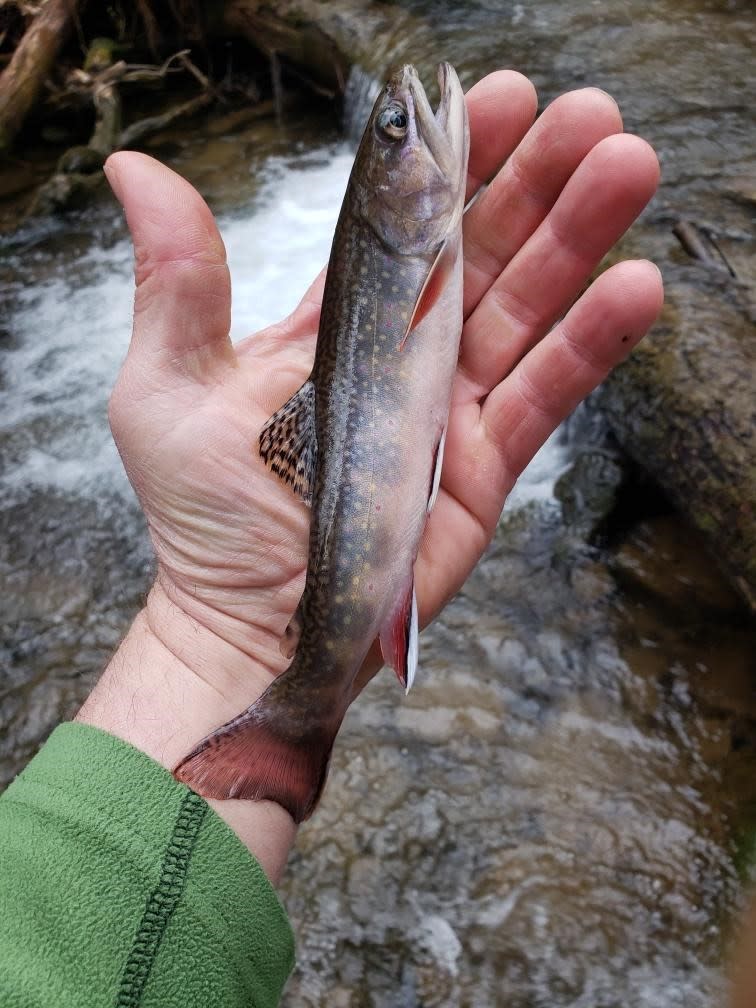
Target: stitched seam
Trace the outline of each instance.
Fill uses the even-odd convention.
[[[181,804],[173,830],[166,847],[158,881],[148,899],[124,968],[115,1004],[116,1008],[138,1008],[151,970],[170,919],[184,891],[190,858],[202,823],[208,808],[204,800],[193,792],[189,792]]]

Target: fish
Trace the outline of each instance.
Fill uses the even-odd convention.
[[[440,101],[434,113],[414,66],[406,65],[394,72],[377,98],[357,152],[334,235],[327,271],[313,369],[304,384],[266,423],[259,434],[259,452],[266,463],[312,510],[304,595],[283,636],[280,649],[292,662],[249,708],[199,742],[174,770],[175,777],[206,797],[272,800],[284,807],[298,824],[312,814],[324,787],[335,737],[353,696],[355,678],[377,638],[385,662],[392,666],[407,691],[415,678],[418,654],[418,616],[413,570],[426,520],[438,495],[452,387],[462,328],[462,232],[469,140],[465,100],[457,74],[449,63],[438,67]]]

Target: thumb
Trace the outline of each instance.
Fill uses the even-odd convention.
[[[221,362],[228,363],[233,357],[230,341],[230,279],[223,243],[208,205],[188,182],[156,160],[137,152],[120,152],[108,158],[104,170],[113,191],[123,206],[134,246],[136,291],[132,340],[129,355],[133,364],[136,357],[149,373],[155,368],[176,367],[199,378]]]

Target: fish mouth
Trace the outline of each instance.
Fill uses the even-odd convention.
[[[440,98],[435,114],[414,66],[408,64],[400,68],[389,81],[388,91],[407,106],[411,127],[420,134],[442,175],[451,183],[464,184],[465,167],[467,162],[468,132],[464,95],[456,72],[449,62],[441,62],[437,70]]]

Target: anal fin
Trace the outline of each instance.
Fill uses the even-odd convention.
[[[380,632],[380,644],[384,661],[393,667],[400,682],[408,693],[413,684],[417,670],[419,638],[417,603],[413,579],[408,590]]]

